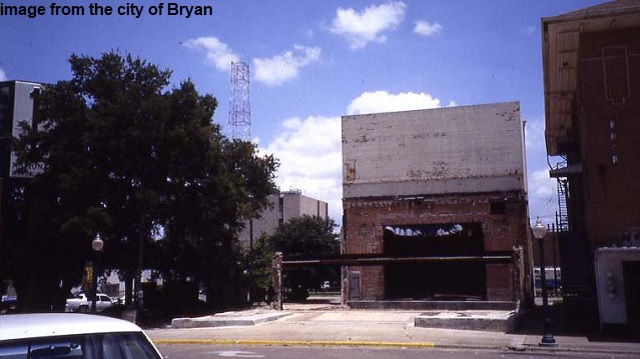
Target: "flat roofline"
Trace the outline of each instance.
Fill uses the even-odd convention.
[[[487,103],[471,105],[466,105],[446,106],[431,108],[418,109],[408,110],[403,110],[383,112],[359,113],[360,114],[343,115],[342,118],[365,116],[376,115],[389,114],[404,113],[413,112],[436,111],[440,110],[440,111],[453,108],[459,109],[462,108],[476,108],[480,107],[500,105],[509,104],[515,104],[520,109],[520,101],[516,100],[511,100],[513,101],[508,101],[491,103]]]

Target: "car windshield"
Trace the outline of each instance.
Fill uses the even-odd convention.
[[[51,358],[62,359],[160,359],[158,355],[142,333],[108,333],[106,334],[88,334],[66,337],[42,338],[18,340],[0,344],[0,359],[26,359],[30,358],[45,359]]]

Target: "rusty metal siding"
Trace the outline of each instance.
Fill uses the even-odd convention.
[[[395,195],[399,196],[452,193],[471,193],[518,190],[526,191],[523,134],[523,129],[518,102],[387,113],[346,116],[342,118],[342,141],[344,198],[367,196]]]

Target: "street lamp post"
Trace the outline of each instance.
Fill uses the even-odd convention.
[[[544,256],[544,239],[546,236],[547,229],[538,217],[538,219],[532,229],[535,237],[539,241],[540,255],[540,271],[541,289],[543,305],[543,336],[539,345],[544,346],[556,346],[558,343],[551,332],[551,319],[548,301],[548,296],[546,284],[546,274]]]
[[[104,243],[99,234],[97,234],[91,244],[92,249],[94,253],[93,269],[92,288],[93,296],[91,306],[91,312],[94,313],[96,312],[97,287],[97,281],[98,277],[97,272],[98,267],[97,263],[99,258],[98,258],[104,247]]]

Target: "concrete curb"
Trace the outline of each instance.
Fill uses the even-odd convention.
[[[152,341],[157,345],[238,345],[261,346],[292,346],[315,347],[368,347],[391,348],[436,349],[459,349],[482,350],[523,352],[550,353],[582,353],[616,355],[625,355],[636,354],[640,355],[640,350],[636,351],[622,350],[602,348],[595,348],[587,346],[583,347],[549,347],[530,345],[526,344],[514,346],[515,345],[500,346],[469,344],[438,344],[434,342],[393,342],[371,341],[329,341],[307,340],[266,340],[244,339],[231,340],[229,339],[158,339]]]
[[[306,340],[261,340],[243,339],[235,340],[213,339],[160,339],[152,341],[157,345],[187,345],[191,344],[202,345],[256,345],[279,346],[318,346],[322,347],[333,346],[375,347],[415,348],[436,348],[436,344],[431,342],[396,342],[352,341],[328,341]]]

